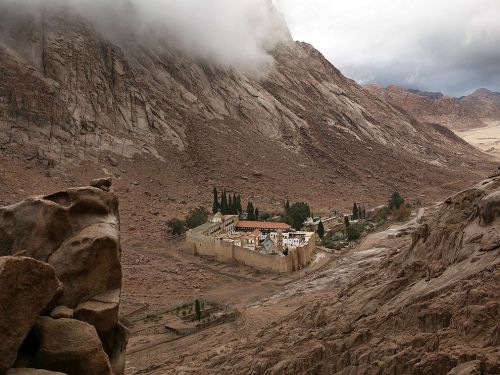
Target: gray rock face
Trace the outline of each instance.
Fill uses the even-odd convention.
[[[30,258],[22,257],[0,257],[0,373],[14,364],[20,347],[42,311],[52,300],[56,296],[59,282],[55,275],[53,268],[47,264]]]

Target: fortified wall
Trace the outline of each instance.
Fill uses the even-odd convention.
[[[276,254],[266,254],[238,246],[229,241],[219,238],[208,236],[202,233],[191,230],[186,235],[187,242],[191,245],[190,250],[192,254],[201,256],[208,257],[218,262],[224,262],[228,263],[235,262],[266,271],[284,274],[296,271],[310,264],[315,246],[315,235],[313,234],[309,241],[304,245],[289,250],[288,255]]]

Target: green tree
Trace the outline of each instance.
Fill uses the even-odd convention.
[[[257,208],[256,207],[254,212],[255,220],[258,221],[259,221],[259,209]]]
[[[318,225],[317,230],[318,235],[322,240],[323,236],[324,238],[325,232],[324,226],[321,220]]]
[[[231,195],[229,195],[228,202],[228,206],[227,213],[229,214],[233,214],[233,207],[234,209],[233,203],[233,199]]]
[[[287,223],[297,230],[301,230],[303,226],[305,220],[309,217],[311,213],[310,208],[308,204],[304,202],[298,202],[300,203],[295,203],[289,207],[287,215],[285,217],[285,221],[288,220]]]
[[[239,194],[237,197],[237,214],[241,215],[243,212],[243,210],[241,202],[241,197]]]
[[[229,211],[230,207],[229,206],[228,197],[226,189],[224,189],[222,193],[221,202],[221,213],[224,215],[226,215],[230,213]]]
[[[388,207],[389,211],[394,211],[392,210],[398,209],[403,205],[405,201],[401,196],[399,192],[394,192],[391,196],[390,201],[389,199]]]
[[[356,203],[356,201],[353,205],[352,216],[353,214],[353,220],[357,220],[359,218],[359,214],[358,207]]]
[[[260,219],[264,221],[269,221],[267,220],[271,219],[271,214],[267,212],[265,212],[260,215]]]
[[[196,320],[200,321],[201,319],[201,307],[200,302],[197,298],[195,301],[195,312]]]
[[[237,213],[237,198],[235,193],[233,193],[231,200],[231,210],[230,210],[232,215],[236,215]]]
[[[346,228],[349,227],[350,223],[349,221],[349,217],[347,216],[348,215],[344,216],[344,223]]]
[[[202,206],[190,211],[190,213],[186,216],[185,221],[186,227],[191,229],[199,226],[207,222],[208,218],[208,211],[203,207]]]
[[[216,187],[214,187],[213,190],[213,201],[212,210],[213,214],[215,214],[219,211],[220,207],[219,201],[218,198],[218,192]]]
[[[247,211],[246,209],[247,215],[247,219],[251,221],[254,221],[255,219],[255,211],[253,205],[253,203],[249,201],[247,204]]]
[[[170,233],[174,236],[179,236],[185,233],[186,229],[186,225],[185,221],[175,218],[174,218],[167,223],[169,230],[170,228]]]
[[[225,190],[222,190],[221,194],[220,203],[220,211],[222,215],[226,214],[226,210],[227,208],[225,204]]]
[[[288,214],[290,208],[290,204],[288,200],[286,200],[284,207],[285,213]]]

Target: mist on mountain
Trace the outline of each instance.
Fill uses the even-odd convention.
[[[0,12],[21,16],[26,13],[32,13],[41,17],[59,11],[69,12],[85,18],[92,23],[97,30],[115,43],[124,46],[131,40],[138,41],[142,44],[165,43],[185,53],[223,67],[234,68],[243,73],[253,76],[262,76],[274,62],[269,52],[278,44],[292,39],[284,20],[269,0],[218,0],[209,2],[200,0],[105,0],[97,2],[90,0],[51,0],[47,1],[5,0],[0,5]]]

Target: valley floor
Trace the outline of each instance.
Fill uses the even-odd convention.
[[[455,133],[469,143],[473,145],[482,151],[497,158],[500,158],[500,122],[492,121],[488,127],[477,128],[463,131],[458,131]]]
[[[178,248],[184,246],[181,242],[175,242],[167,249],[152,249],[146,253],[133,250],[126,255],[124,262],[125,274],[122,311],[132,311],[133,307],[148,303],[148,308],[136,314],[137,318],[151,317],[152,312],[158,311],[196,296],[206,297],[236,307],[242,316],[236,322],[220,325],[186,337],[176,338],[159,332],[144,331],[144,322],[137,322],[131,329],[132,335],[128,349],[126,374],[194,374],[199,372],[195,363],[199,361],[199,356],[207,355],[208,349],[223,352],[236,343],[244,340],[252,333],[264,330],[286,319],[294,311],[302,306],[313,303],[324,298],[335,299],[337,293],[355,278],[381,261],[387,253],[409,245],[410,235],[396,235],[415,226],[422,213],[423,208],[412,221],[404,225],[394,225],[383,231],[371,234],[355,248],[333,253],[318,250],[313,264],[297,273],[283,276],[262,273],[245,267],[215,263],[179,252]],[[185,287],[181,290],[172,284],[172,278],[182,280]],[[185,270],[192,271],[201,278],[192,278],[193,273]],[[129,243],[128,248],[133,249],[135,244]],[[156,323],[152,322],[148,325],[154,328]],[[197,361],[190,360],[197,357]]]

